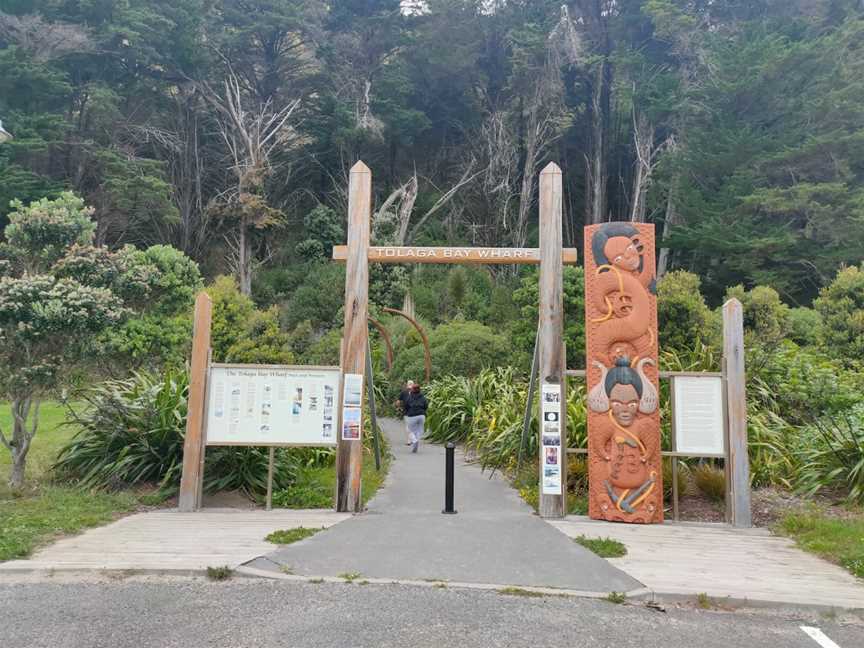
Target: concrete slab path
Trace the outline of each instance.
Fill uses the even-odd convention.
[[[351,516],[324,510],[272,510],[205,509],[195,513],[181,513],[176,510],[161,510],[131,515],[105,526],[89,530],[79,535],[62,539],[36,553],[31,559],[0,562],[0,581],[6,572],[55,571],[125,570],[166,573],[188,573],[225,565],[233,568],[273,549],[274,545],[264,540],[265,536],[276,530],[301,526],[313,528],[329,527]]]
[[[551,525],[571,537],[612,538],[627,546],[627,556],[608,561],[643,583],[648,589],[663,595],[680,595],[694,597],[703,592],[718,600],[727,597],[738,602],[783,604],[793,606],[822,606],[845,609],[864,609],[864,583],[841,568],[799,549],[787,538],[773,536],[766,529],[735,529],[725,525],[667,524],[642,526],[610,523],[572,516],[560,521],[550,521]]]
[[[386,485],[370,503],[367,512],[308,539],[280,549],[247,564],[251,567],[280,573],[286,568],[296,575],[327,576],[356,573],[365,577],[407,580],[439,580],[507,586],[535,586],[599,592],[640,590],[639,582],[577,544],[541,520],[500,477],[484,475],[477,465],[470,465],[457,453],[455,486],[457,515],[442,515],[444,492],[444,448],[422,443],[419,454],[411,454],[401,422],[391,419],[381,421],[395,454]]]

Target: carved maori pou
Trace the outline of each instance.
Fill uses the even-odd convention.
[[[658,523],[663,521],[662,478],[658,397],[657,320],[655,285],[654,226],[646,224],[613,222],[585,227],[585,290],[588,403],[589,511],[590,518],[635,523]]]

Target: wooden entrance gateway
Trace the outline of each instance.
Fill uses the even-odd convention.
[[[347,246],[335,246],[332,258],[347,263],[343,341],[339,367],[220,365],[209,362],[211,301],[204,292],[196,300],[188,409],[179,504],[181,512],[200,508],[205,445],[270,445],[271,476],[275,446],[337,445],[335,503],[338,512],[360,512],[362,505],[361,493],[363,378],[371,373],[367,325],[378,325],[368,317],[369,263],[539,264],[539,322],[519,455],[520,464],[531,417],[535,380],[539,379],[539,514],[545,518],[563,517],[566,513],[567,454],[588,454],[591,516],[627,522],[660,522],[663,518],[661,456],[672,460],[673,517],[677,519],[677,459],[706,456],[725,460],[727,521],[736,526],[751,526],[744,359],[742,305],[733,298],[723,306],[723,350],[722,373],[660,372],[657,361],[658,336],[653,275],[653,227],[614,222],[586,228],[586,329],[588,370],[567,370],[563,334],[563,265],[577,263],[577,250],[562,248],[562,173],[552,162],[539,174],[539,248],[371,247],[371,170],[359,161],[350,172]],[[589,448],[567,448],[567,376],[588,381]],[[670,378],[671,451],[660,451],[659,411],[659,378]],[[370,384],[370,415],[375,416]]]
[[[547,473],[555,472],[556,479],[544,482],[544,465],[540,471],[540,514],[544,517],[562,517],[566,512],[566,420],[565,350],[563,343],[563,265],[577,263],[577,250],[562,247],[562,175],[559,166],[550,162],[540,174],[539,191],[540,248],[400,247],[370,247],[372,192],[372,173],[363,162],[359,160],[350,171],[347,246],[334,246],[333,259],[346,263],[345,313],[341,365],[344,374],[364,374],[368,344],[368,304],[369,262],[388,263],[479,264],[540,264],[538,345],[539,373],[542,384],[548,386],[547,393],[558,394],[558,403],[546,408],[547,416],[555,416],[561,439],[560,451],[555,453],[555,463],[545,466]],[[340,432],[337,444],[337,482],[336,509],[341,512],[360,511],[362,507],[361,486],[362,442],[358,439],[343,439]],[[541,451],[539,461],[545,461]]]

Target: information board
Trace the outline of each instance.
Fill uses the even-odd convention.
[[[206,445],[316,446],[336,444],[338,422],[340,373],[338,368],[215,364],[210,367],[207,394]]]
[[[672,380],[674,411],[675,448],[678,452],[690,454],[694,456],[723,455],[725,451],[724,438],[724,426],[722,378],[713,376],[675,376]]]

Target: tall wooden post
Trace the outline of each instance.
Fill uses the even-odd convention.
[[[745,369],[743,319],[743,308],[739,300],[732,298],[723,305],[723,370],[727,409],[726,413],[728,458],[727,467],[727,521],[736,527],[752,527],[751,508],[750,474],[747,433],[746,374]]]
[[[349,186],[346,279],[346,299],[344,313],[342,371],[346,374],[365,374],[368,337],[368,253],[370,242],[371,212],[371,171],[361,160],[351,168]],[[337,446],[337,483],[336,510],[342,512],[358,512],[362,509],[361,488],[362,440],[343,440],[340,428]]]
[[[560,424],[561,444],[559,453],[561,489],[558,494],[544,494],[543,481],[543,465],[544,457],[542,442],[543,427],[541,402],[541,420],[538,443],[541,465],[539,514],[545,518],[563,517],[566,513],[566,397],[566,389],[564,381],[563,318],[563,283],[562,206],[563,202],[562,173],[557,164],[550,162],[540,174],[539,195],[540,256],[539,297],[539,373],[541,388],[543,384],[555,384],[561,386],[561,417]]]
[[[181,482],[178,507],[181,512],[192,512],[200,507],[204,450],[205,441],[203,431],[206,388],[211,335],[212,301],[204,291],[196,297],[194,316],[193,342],[190,369],[190,380]]]

